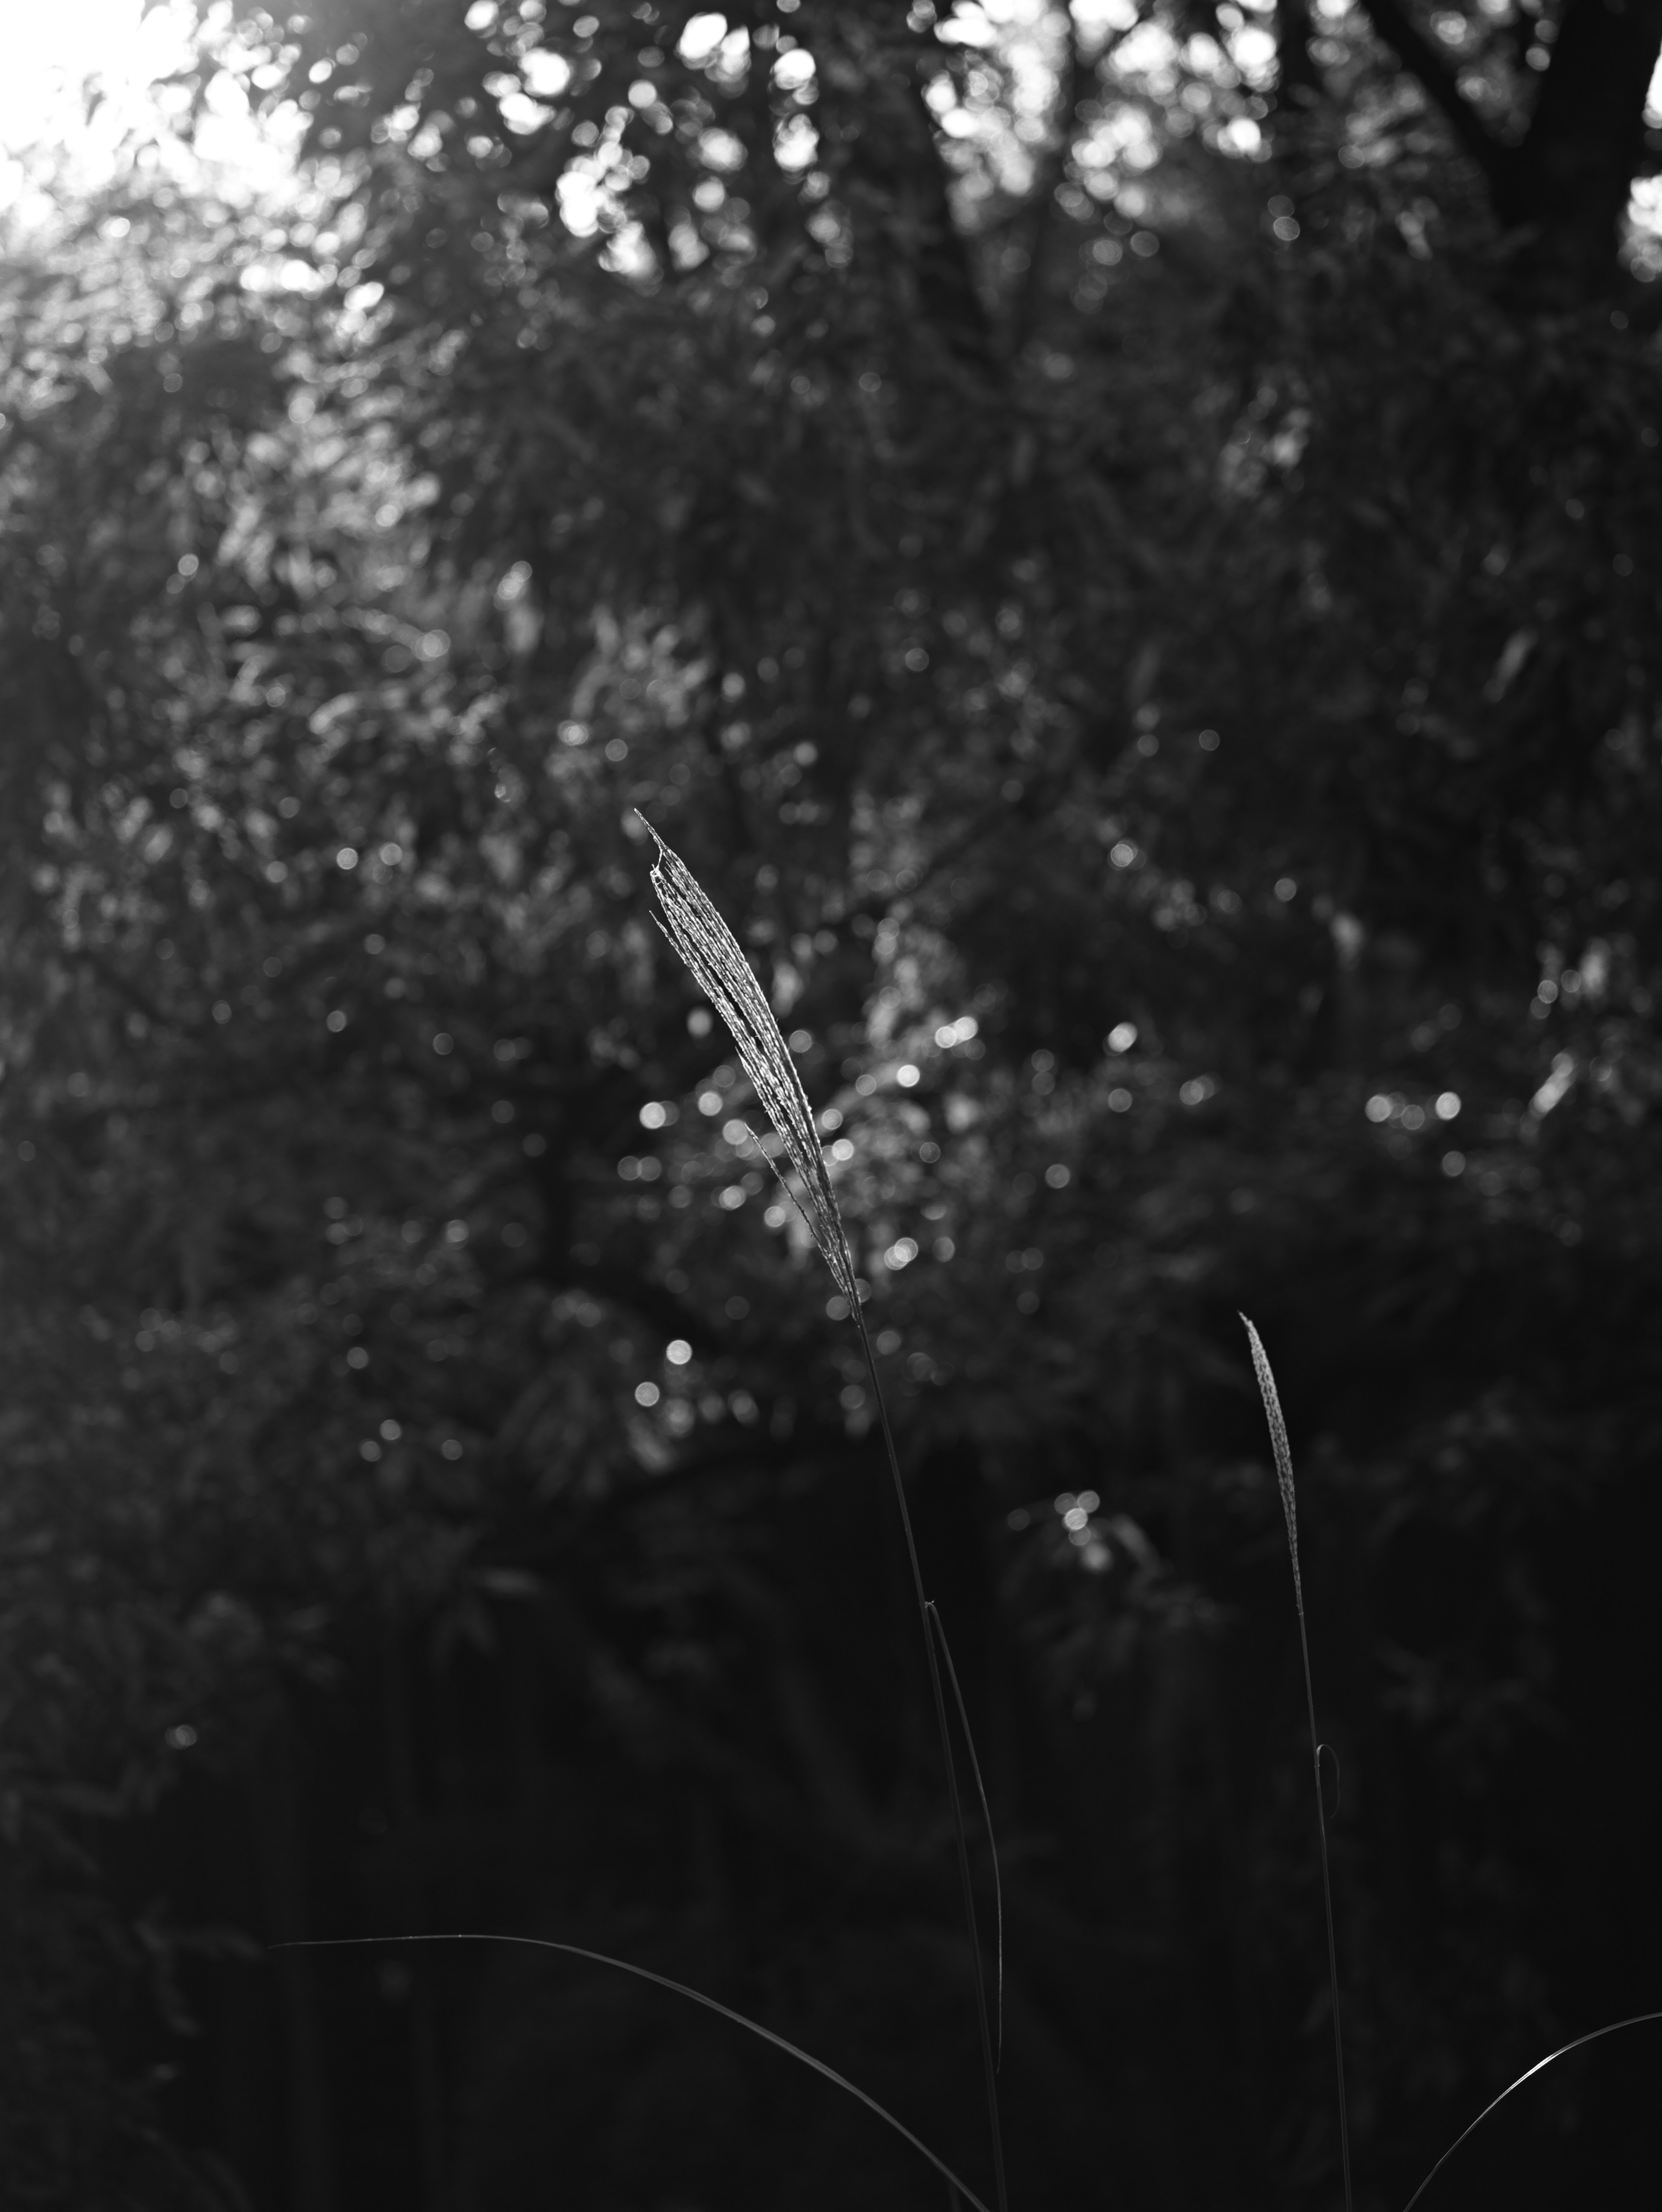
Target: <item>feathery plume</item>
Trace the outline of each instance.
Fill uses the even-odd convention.
[[[1240,1316],[1248,1334],[1251,1358],[1269,1425],[1288,1538],[1297,1607],[1301,1620],[1304,1613],[1298,1540],[1296,1502],[1289,1443],[1273,1372],[1257,1330],[1244,1314]]]
[[[779,1175],[782,1188],[798,1207],[839,1290],[855,1313],[860,1303],[855,1269],[832,1181],[807,1096],[775,1015],[745,954],[721,916],[684,862],[642,816],[659,853],[650,877],[662,908],[664,933],[724,1022],[736,1046],[744,1070],[782,1142],[801,1186],[795,1190]]]

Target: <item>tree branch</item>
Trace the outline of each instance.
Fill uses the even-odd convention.
[[[1033,332],[1042,315],[1050,240],[1054,225],[1055,194],[1066,178],[1081,108],[1096,83],[1096,62],[1086,60],[1079,30],[1066,8],[1060,12],[1067,58],[1058,83],[1056,121],[1050,143],[1040,161],[1030,203],[1032,232],[1027,267],[1012,319],[1011,352],[1017,352]]]
[[[1324,90],[1323,78],[1312,51],[1312,26],[1308,0],[1277,0],[1275,13],[1275,35],[1277,46],[1277,79],[1275,99],[1276,109],[1296,111],[1317,100]]]
[[[1511,149],[1493,136],[1476,111],[1459,91],[1456,77],[1440,52],[1418,27],[1400,0],[1361,0],[1372,27],[1448,121],[1462,149],[1476,162],[1493,186],[1503,187],[1513,164]]]

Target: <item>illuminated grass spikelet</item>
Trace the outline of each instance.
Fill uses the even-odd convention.
[[[1298,1540],[1296,1501],[1289,1443],[1272,1370],[1257,1330],[1245,1315],[1240,1316],[1249,1336],[1251,1354],[1268,1422],[1288,1533],[1297,1607],[1301,1620],[1304,1613]]]
[[[663,911],[666,935],[731,1033],[744,1070],[781,1139],[801,1182],[798,1191],[779,1178],[787,1195],[797,1205],[840,1292],[857,1312],[859,1294],[852,1257],[828,1167],[802,1084],[776,1018],[740,945],[690,870],[642,816],[659,852],[650,877]]]

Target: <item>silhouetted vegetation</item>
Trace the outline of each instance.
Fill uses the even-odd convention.
[[[1331,1834],[1359,2205],[1397,2207],[1474,2112],[1555,2040],[1657,2002],[1657,1468],[1662,1465],[1662,247],[1622,211],[1654,151],[1655,6],[1216,8],[1149,1],[993,27],[975,10],[318,0],[303,20],[243,5],[204,81],[309,111],[306,166],[283,210],[224,205],[137,159],[0,265],[0,2167],[9,2203],[491,2212],[939,2205],[943,2187],[874,2120],[654,1992],[555,1960],[465,1947],[271,1954],[293,1939],[460,1929],[553,1936],[627,1956],[737,2006],[856,2078],[979,2185],[985,2163],[970,1969],[912,1596],[857,1342],[740,1127],[752,1096],[653,925],[642,809],[695,869],[753,955],[831,1146],[932,1595],[962,1675],[1002,1847],[1008,1931],[1002,2088],[1020,2212],[1334,2200],[1337,2137],[1304,1699],[1275,1479],[1237,1310],[1263,1328],[1293,1431],[1322,1725],[1344,1771]],[[1547,2134],[1603,2109],[1589,2073],[1543,2091]]]

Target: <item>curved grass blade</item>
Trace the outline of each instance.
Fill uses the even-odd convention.
[[[969,1723],[965,1704],[936,1603],[928,1600],[928,1613],[937,1638],[953,1695],[979,1802],[993,1875],[995,1915],[996,2006],[995,2064],[1001,2069],[1004,1944],[1001,1873],[989,1806]]]
[[[1447,2160],[1480,2125],[1516,2090],[1556,2060],[1584,2046],[1625,2029],[1662,2020],[1662,2011],[1651,2011],[1614,2022],[1580,2036],[1538,2060],[1498,2094],[1462,2132],[1436,2161],[1404,2208],[1404,2212],[1410,2212]]]
[[[1345,2212],[1351,2212],[1353,2205],[1336,1950],[1328,1847],[1328,1823],[1322,1760],[1324,1747],[1318,1737],[1298,1544],[1296,1501],[1289,1443],[1273,1373],[1259,1334],[1244,1313],[1240,1317],[1248,1334],[1252,1361],[1269,1425],[1289,1543],[1306,1699],[1309,1737],[1320,1843],[1320,1862],[1327,1934]],[[1336,1772],[1336,1759],[1330,1753]]]
[[[393,1942],[414,1943],[482,1942],[542,1948],[608,1967],[673,1992],[743,2028],[794,2059],[859,2101],[919,2153],[977,2212],[989,2212],[989,2208],[921,2139],[871,2096],[831,2066],[772,2030],[686,1984],[628,1961],[575,1945],[552,1940],[489,1932],[458,1931],[447,1933],[313,1940],[274,1945],[272,1949],[356,1948]]]

